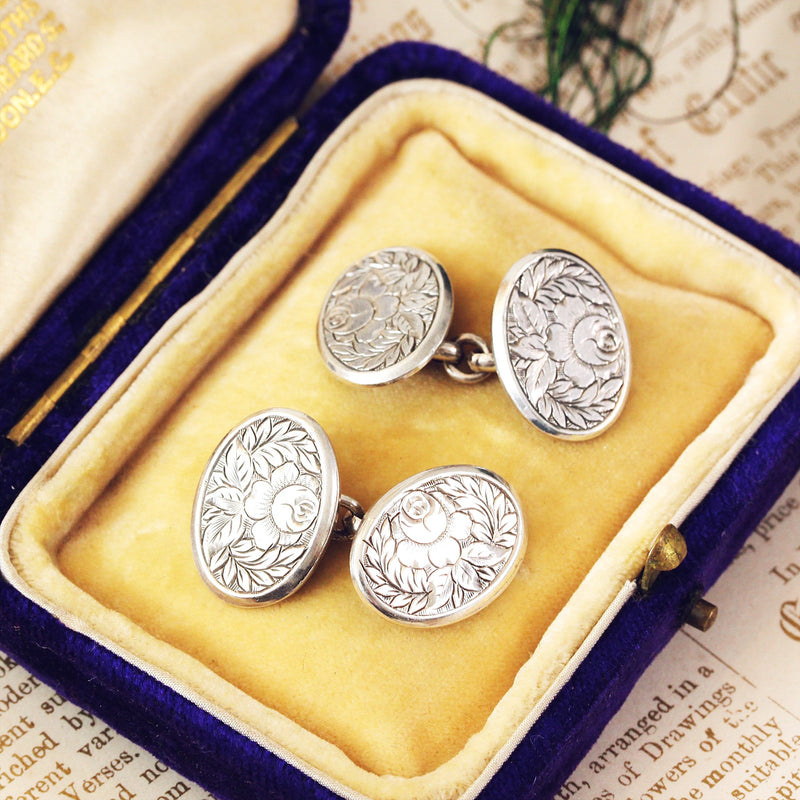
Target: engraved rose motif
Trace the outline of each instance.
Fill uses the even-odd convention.
[[[256,480],[244,502],[244,511],[253,522],[251,532],[256,545],[265,550],[278,545],[291,545],[299,542],[303,533],[309,529],[316,519],[319,511],[319,482],[313,475],[301,474],[296,464],[288,462],[274,470],[269,480]]]
[[[384,250],[366,257],[342,275],[332,289],[326,301],[321,318],[321,335],[327,349],[333,357],[349,368],[362,371],[379,370],[396,364],[410,353],[429,330],[437,308],[439,293],[436,277],[430,266],[412,252],[401,248]]]
[[[517,536],[518,515],[513,503],[505,493],[488,482],[469,476],[449,476],[423,488],[408,490],[387,509],[366,538],[361,564],[375,594],[390,607],[420,617],[440,615],[443,611],[457,609],[488,589],[508,562]]]
[[[244,426],[212,465],[203,497],[199,535],[204,559],[216,581],[234,592],[256,592],[271,586],[286,577],[302,557],[319,515],[322,486],[319,456],[315,441],[301,425],[277,415],[271,415]]]
[[[510,362],[520,388],[537,414],[559,431],[582,432],[601,424],[617,407],[623,388],[627,357],[623,327],[608,290],[597,275],[571,257],[552,253],[539,258],[523,271],[515,283],[508,300],[506,337]]]
[[[622,352],[622,340],[616,327],[605,315],[589,314],[576,325],[574,331],[574,341],[576,353],[583,362],[596,366],[610,365],[618,359]]]
[[[377,281],[364,285],[357,296],[347,295],[336,298],[336,303],[326,311],[323,324],[327,330],[341,334],[360,332],[360,338],[369,339],[379,335],[384,331],[385,323],[397,310],[399,303],[399,298],[385,293],[387,288]]]
[[[445,499],[420,491],[413,491],[403,498],[398,515],[394,521],[392,532],[398,542],[397,557],[401,564],[410,568],[442,567],[455,564],[462,552],[462,545],[469,539],[471,526],[470,519],[466,514],[457,512],[451,503],[450,514],[444,508]]]
[[[553,310],[554,322],[547,328],[546,349],[552,359],[560,363],[564,374],[574,385],[585,388],[596,380],[602,366],[611,372],[619,370],[617,362],[622,352],[622,342],[615,327],[605,314],[598,313],[580,297],[567,297],[562,304],[557,305]]]

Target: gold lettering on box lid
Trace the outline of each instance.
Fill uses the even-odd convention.
[[[57,49],[67,29],[52,11],[44,11],[32,0],[23,0],[10,6],[6,3],[0,4],[0,51],[0,146],[25,120],[74,62],[74,54]]]

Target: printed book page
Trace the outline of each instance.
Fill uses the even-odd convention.
[[[743,547],[735,561],[706,597],[721,608],[716,624],[704,634],[685,626],[643,675],[632,694],[557,796],[561,800],[627,800],[723,798],[759,800],[800,798],[800,544],[800,478],[799,474]]]
[[[741,800],[800,800],[800,476],[796,477],[707,598],[721,608],[718,621],[708,633],[684,628],[654,662],[557,797],[581,800],[692,800],[725,797]],[[671,18],[668,4],[652,3],[647,45],[655,56],[652,81],[613,122],[608,135],[674,173],[695,182],[794,239],[800,239],[800,8],[795,0],[750,0],[734,3],[682,0]],[[210,795],[29,674],[10,657],[0,654],[0,800],[67,798],[202,800]],[[397,0],[391,4],[370,0],[354,0],[350,34],[322,81],[328,84],[369,51],[395,40],[408,39],[435,42],[467,54],[531,89],[542,84],[541,54],[533,42],[531,4],[520,0]],[[578,92],[571,113],[586,114],[586,98]]]

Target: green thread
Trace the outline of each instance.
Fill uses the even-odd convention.
[[[607,132],[634,95],[649,84],[653,76],[655,55],[659,52],[681,0],[670,0],[654,46],[646,50],[645,39],[653,37],[651,9],[657,4],[627,0],[525,0],[528,14],[494,28],[485,45],[483,55],[485,64],[500,41],[518,42],[544,50],[545,78],[534,90],[561,108],[573,114],[591,126]],[[708,107],[730,84],[738,64],[739,44],[739,26],[735,0],[730,0],[733,23],[733,57],[730,69],[721,86],[701,107],[678,117],[655,121],[670,122],[687,119]],[[532,30],[531,19],[538,16],[539,24]],[[638,13],[628,15],[633,6]]]

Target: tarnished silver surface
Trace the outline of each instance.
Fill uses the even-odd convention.
[[[333,529],[339,503],[339,478],[334,454],[330,442],[321,427],[309,417],[295,410],[273,408],[248,418],[226,436],[212,455],[199,484],[192,513],[192,543],[195,560],[202,577],[212,590],[225,599],[241,605],[268,604],[288,596],[304,582],[321,556]]]
[[[363,258],[343,273],[331,288],[323,304],[318,323],[318,344],[325,363],[336,375],[357,384],[374,385],[389,383],[416,372],[428,363],[444,339],[452,318],[453,300],[449,281],[441,265],[428,252],[408,247],[382,249]]]
[[[502,282],[495,301],[492,324],[493,345],[497,371],[506,390],[524,416],[546,433],[562,438],[583,439],[599,435],[615,421],[624,406],[630,383],[630,345],[621,312],[609,287],[593,267],[578,256],[562,250],[540,250],[523,258],[513,266]]]
[[[426,626],[444,625],[467,617],[484,607],[504,589],[513,577],[524,553],[526,540],[520,504],[510,487],[495,473],[474,466],[448,466],[425,471],[399,484],[382,498],[367,512],[357,531],[350,554],[351,575],[357,590],[367,602],[392,620]]]

